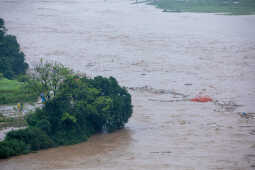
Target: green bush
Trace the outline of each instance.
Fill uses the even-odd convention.
[[[54,146],[54,143],[49,137],[46,133],[38,128],[32,127],[24,129],[9,132],[6,137],[6,140],[15,140],[24,142],[28,147],[30,150],[35,151],[41,149],[45,149]]]
[[[18,77],[17,75],[17,80],[20,82],[29,82],[30,81],[30,77],[27,75],[19,75]]]
[[[37,128],[26,128],[28,129],[23,129],[9,132],[6,137],[4,141],[0,142],[0,158],[8,158],[8,157],[22,154],[41,149],[45,149],[54,146],[54,143],[45,132]]]
[[[24,142],[20,140],[13,139],[11,140],[7,140],[0,142],[0,158],[8,158],[8,157],[17,155],[21,154],[26,153],[28,149],[27,146]]]
[[[36,127],[42,130],[48,134],[50,134],[51,130],[51,125],[49,121],[45,119],[41,119],[43,120],[38,121],[36,125]]]

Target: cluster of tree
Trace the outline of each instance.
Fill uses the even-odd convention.
[[[131,116],[132,112],[131,96],[125,88],[120,87],[118,83],[113,77],[105,78],[100,76],[93,78],[89,78],[84,75],[80,75],[76,74],[71,70],[60,64],[41,61],[35,68],[31,76],[24,75],[29,65],[24,60],[24,54],[21,52],[15,36],[7,35],[3,20],[0,18],[0,74],[9,79],[17,78],[19,82],[23,82],[21,92],[15,92],[11,101],[16,101],[18,94],[23,98],[29,98],[38,96],[41,92],[45,98],[45,102],[42,108],[39,108],[34,112],[26,116],[26,120],[28,127],[24,129],[9,132],[4,141],[0,142],[0,158],[5,158],[16,155],[24,154],[29,152],[61,145],[72,144],[87,140],[90,135],[103,131],[111,132],[124,127],[125,124]],[[5,99],[8,102],[5,96],[0,97],[1,100]]]
[[[48,70],[52,70],[48,75],[53,75],[47,78],[48,82],[54,82],[53,79],[58,81],[44,86],[44,90],[46,90],[48,95],[45,105],[26,117],[28,128],[8,133],[4,141],[0,142],[0,158],[5,158],[11,156],[29,152],[34,150],[43,149],[55,146],[77,143],[86,140],[93,134],[103,131],[111,132],[124,127],[125,124],[131,116],[132,112],[131,96],[125,88],[120,87],[117,81],[113,77],[105,78],[100,76],[93,78],[89,78],[84,75],[78,75],[57,64],[51,64]],[[59,74],[52,73],[53,67],[58,67]],[[36,72],[41,76],[44,75],[45,71],[40,71]],[[42,64],[39,68],[44,68],[46,64]],[[44,81],[39,81],[42,88]]]
[[[17,76],[25,73],[28,67],[28,65],[25,61],[25,57],[23,52],[21,52],[20,47],[17,41],[15,36],[6,34],[7,29],[5,28],[4,24],[4,20],[0,18],[0,73],[4,75],[4,77],[11,79]]]

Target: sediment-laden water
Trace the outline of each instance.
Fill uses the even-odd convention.
[[[121,0],[3,0],[0,3],[0,17],[5,19],[9,33],[16,35],[22,49],[26,55],[26,60],[32,65],[38,63],[41,57],[48,60],[56,60],[78,71],[86,73],[90,76],[100,75],[116,77],[121,85],[129,87],[132,96],[134,108],[133,116],[123,130],[110,134],[101,134],[91,137],[88,142],[74,145],[45,150],[0,161],[0,170],[68,169],[73,170],[88,169],[166,170],[211,170],[222,169],[227,170],[254,169],[255,165],[255,75],[255,16],[228,16],[212,14],[172,13],[164,13],[152,6],[141,4],[132,4],[135,1]],[[213,98],[215,102],[203,103],[190,102],[189,99],[198,95],[207,95]],[[242,116],[242,112],[249,113],[247,117]]]

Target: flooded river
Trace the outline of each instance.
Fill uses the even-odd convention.
[[[101,134],[91,137],[88,142],[75,145],[49,149],[0,161],[0,170],[49,170],[63,169],[74,170],[90,169],[129,170],[246,170],[255,169],[255,42],[255,16],[229,16],[210,14],[176,13],[164,13],[152,6],[142,4],[134,4],[134,1],[122,0],[0,0],[0,17],[5,19],[9,33],[16,35],[22,49],[26,55],[26,60],[32,65],[38,63],[41,57],[50,60],[56,60],[77,71],[84,72],[90,76],[100,75],[116,77],[121,85],[129,87],[133,100],[134,112],[125,129],[111,134]],[[189,99],[198,95],[207,95],[213,98],[215,102],[203,103],[190,102]],[[249,113],[246,118],[239,115],[243,112]]]

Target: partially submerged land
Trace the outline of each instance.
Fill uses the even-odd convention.
[[[27,153],[41,149],[44,149],[56,146],[78,143],[86,140],[93,134],[105,131],[111,132],[123,128],[132,114],[131,97],[125,89],[120,87],[114,78],[95,77],[94,79],[74,75],[69,77],[61,83],[59,89],[54,97],[50,97],[42,108],[37,110],[26,117],[26,121],[28,124],[28,128],[9,132],[4,141],[0,142],[0,158],[5,158],[16,155]]]
[[[246,15],[255,14],[255,1],[253,0],[153,0],[148,3],[154,5],[159,8],[163,9],[163,12],[183,12],[214,13],[220,13],[232,15]]]
[[[25,116],[22,114],[10,117],[0,113],[0,130],[9,127],[22,127],[22,129],[14,130],[7,133],[3,141],[0,142],[0,158],[8,158],[8,157],[57,146],[78,143],[86,140],[92,135],[103,131],[110,132],[123,128],[132,114],[131,96],[125,88],[120,86],[114,77],[106,78],[99,76],[92,78],[88,77],[84,74],[78,74],[61,64],[41,61],[33,70],[34,72],[30,75],[25,75],[26,66],[21,72],[15,72],[19,66],[24,66],[24,56],[20,50],[15,36],[6,35],[6,31],[3,20],[0,19],[1,29],[2,50],[0,54],[0,72],[2,69],[0,83],[0,104],[30,101],[37,98],[39,94],[43,100],[43,106],[39,108]],[[9,49],[10,44],[16,44],[15,50],[19,55],[15,55]],[[12,61],[12,58],[17,59],[17,56],[21,56],[23,60],[18,64]],[[21,113],[23,105],[18,103],[17,108],[17,113]],[[7,63],[11,65],[7,72],[5,67]],[[4,41],[10,37],[12,41]]]

